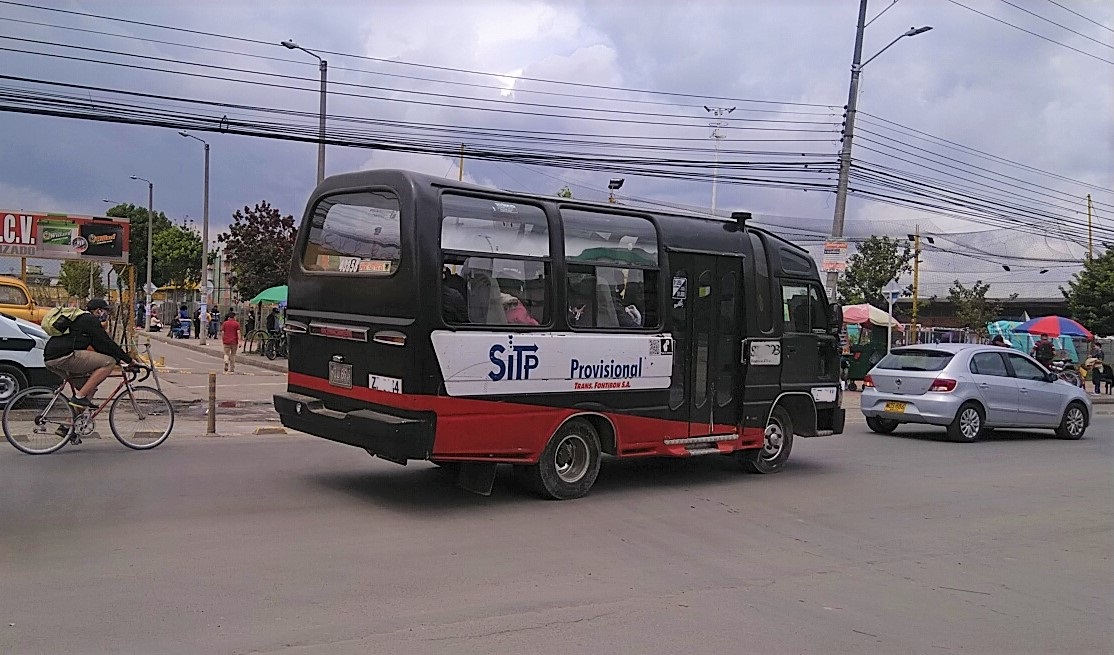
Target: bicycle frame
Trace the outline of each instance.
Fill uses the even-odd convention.
[[[112,393],[98,406],[92,409],[87,409],[81,414],[87,414],[86,419],[92,419],[99,415],[120,393],[122,389],[126,388],[132,397],[132,404],[137,413],[141,413],[140,409],[134,402],[134,395],[132,395],[132,385],[127,373],[118,368],[120,373],[110,377],[119,377],[120,379]],[[77,390],[70,378],[66,378],[53,392],[53,397],[44,410],[43,414],[47,413],[64,394],[64,389],[68,384],[75,394]],[[152,366],[149,370],[153,373],[155,368]],[[78,414],[75,418],[82,415]]]

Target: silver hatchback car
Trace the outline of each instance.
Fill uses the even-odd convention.
[[[975,442],[991,427],[1051,428],[1062,439],[1081,439],[1092,416],[1092,405],[1085,390],[1059,379],[1026,354],[1001,347],[963,344],[913,345],[894,349],[867,374],[861,398],[861,409],[871,431],[888,435],[904,422],[945,426],[952,441]]]

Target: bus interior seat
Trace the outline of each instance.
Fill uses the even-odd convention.
[[[596,327],[618,327],[619,324],[616,312],[616,305],[613,299],[610,285],[603,281],[596,285],[596,298],[597,316]]]
[[[467,302],[469,319],[472,323],[481,324],[506,324],[507,320],[502,307],[501,292],[497,282],[492,278],[488,272],[474,269],[469,273]]]
[[[808,300],[806,296],[795,296],[789,300],[788,306],[790,319],[789,326],[792,331],[800,333],[805,333],[809,332]]]

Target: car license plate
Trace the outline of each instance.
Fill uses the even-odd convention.
[[[369,377],[369,388],[376,390],[401,394],[402,392],[402,383],[401,379],[390,377],[371,374]]]
[[[894,413],[905,413],[907,403],[903,402],[887,402],[884,407],[884,411]]]
[[[349,389],[353,387],[353,368],[351,364],[333,362],[329,362],[329,384],[333,386]]]

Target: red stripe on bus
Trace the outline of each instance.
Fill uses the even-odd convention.
[[[438,418],[434,447],[434,459],[479,459],[492,462],[535,462],[549,439],[563,422],[573,415],[589,413],[604,416],[613,425],[620,456],[685,456],[685,445],[664,445],[666,439],[688,437],[690,425],[683,421],[638,416],[612,412],[588,412],[576,408],[541,406],[524,403],[414,394],[399,394],[360,387],[347,389],[330,385],[326,379],[290,371],[289,385],[400,409],[435,412]],[[722,443],[728,450],[761,446],[764,434],[762,428],[746,428],[738,440]],[[738,431],[733,425],[715,425],[714,432],[721,435]],[[703,424],[696,429],[707,429]]]

